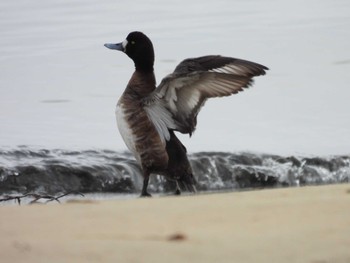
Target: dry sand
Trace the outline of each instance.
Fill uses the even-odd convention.
[[[280,262],[304,262],[317,263],[350,262],[350,184],[268,190],[218,194],[112,201],[71,202],[61,205],[57,204],[20,206],[0,206],[0,262],[153,262]]]

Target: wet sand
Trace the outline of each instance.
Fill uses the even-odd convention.
[[[244,192],[173,197],[111,201],[73,201],[61,205],[57,204],[18,206],[0,206],[0,245],[1,262],[184,262],[308,262],[312,263],[341,262],[350,262],[350,184],[325,186],[263,190]]]

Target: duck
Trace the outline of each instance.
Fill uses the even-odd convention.
[[[228,96],[235,94],[252,85],[254,77],[266,74],[267,67],[251,61],[218,55],[210,55],[186,59],[179,63],[173,72],[164,77],[157,87],[154,69],[155,55],[153,45],[149,37],[139,31],[135,31],[128,34],[125,40],[119,43],[108,43],[103,45],[107,48],[125,53],[134,63],[135,69],[123,93],[117,102],[116,111],[116,118],[119,131],[127,147],[132,153],[142,170],[143,182],[141,193],[141,197],[150,197],[148,190],[149,179],[152,174],[164,176],[176,183],[175,195],[181,194],[181,190],[196,193],[196,182],[187,153],[187,149],[176,136],[176,132],[192,135],[196,128],[198,114],[207,99],[211,98]]]

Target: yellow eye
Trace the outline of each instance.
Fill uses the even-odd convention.
[[[131,41],[131,44],[134,45],[135,43],[135,41]]]

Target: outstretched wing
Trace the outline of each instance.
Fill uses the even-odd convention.
[[[187,133],[192,134],[196,126],[196,118],[202,106],[208,98],[227,96],[237,93],[252,85],[254,76],[264,75],[268,68],[262,65],[252,62],[228,57],[216,56],[206,56],[204,57],[194,58],[185,60],[178,65],[173,73],[165,77],[154,92],[144,100],[145,107],[149,117],[155,125],[159,134],[167,141],[170,137],[168,129],[178,130],[182,133]]]

